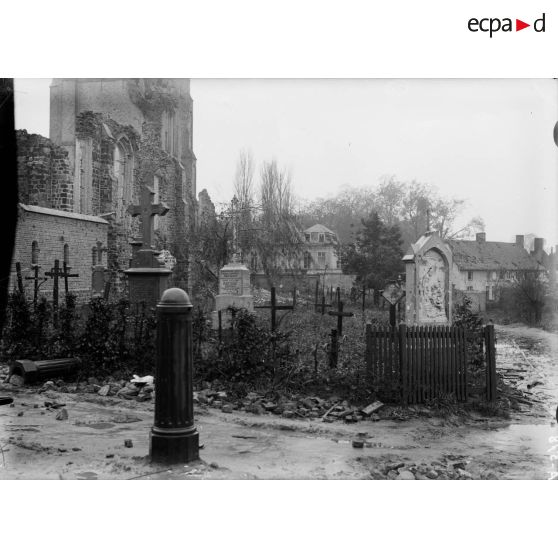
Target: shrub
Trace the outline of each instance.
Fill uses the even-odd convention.
[[[463,296],[462,301],[454,305],[453,312],[453,325],[464,328],[468,334],[467,343],[468,364],[477,368],[484,366],[485,362],[484,345],[484,323],[482,318],[476,313],[471,310],[472,302],[467,296]]]

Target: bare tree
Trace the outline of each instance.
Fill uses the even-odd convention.
[[[283,271],[298,269],[300,256],[302,252],[303,242],[300,225],[295,212],[295,201],[293,193],[290,173],[285,169],[280,169],[275,160],[262,164],[260,176],[260,195],[259,232],[255,237],[257,250],[263,270],[273,285]]]
[[[235,195],[238,200],[240,209],[243,209],[252,207],[254,200],[253,178],[254,176],[254,164],[253,157],[250,151],[246,150],[242,150],[240,153],[236,169],[234,180],[234,189]]]
[[[548,285],[544,273],[536,270],[525,270],[515,272],[513,276],[512,292],[516,308],[520,311],[530,324],[538,324],[541,322],[548,292]]]

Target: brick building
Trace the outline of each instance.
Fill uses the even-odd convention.
[[[73,223],[82,222],[82,226],[72,229],[70,250],[77,257],[87,253],[86,261],[91,262],[91,222],[100,225],[99,234],[107,255],[106,262],[113,292],[124,292],[126,279],[123,270],[129,267],[132,252],[130,242],[138,236],[138,218],[127,214],[128,205],[139,203],[140,190],[145,184],[155,192],[155,202],[165,202],[171,209],[164,218],[155,218],[156,248],[169,250],[176,260],[171,281],[176,286],[188,288],[188,240],[196,222],[196,161],[192,148],[193,105],[188,79],[53,79],[50,93],[50,139],[22,131],[17,131],[20,202],[28,206],[52,209],[55,213],[32,211],[36,232],[54,225],[53,217],[60,219],[59,212],[71,212]],[[40,243],[40,237],[31,239],[27,219],[23,219],[18,226],[14,263],[30,251],[30,241]],[[42,265],[52,266],[50,249],[41,251]],[[60,253],[58,246],[52,253]]]

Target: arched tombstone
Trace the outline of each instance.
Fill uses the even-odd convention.
[[[406,325],[451,325],[452,291],[451,287],[450,272],[452,265],[452,253],[448,244],[442,240],[436,232],[428,232],[412,244],[408,252],[403,258],[406,268]]]

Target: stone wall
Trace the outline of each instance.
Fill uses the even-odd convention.
[[[56,145],[48,139],[36,134],[28,134],[26,130],[17,130],[16,135],[17,147],[19,199],[23,203],[68,211],[72,211],[74,207],[73,178],[66,150]]]
[[[38,261],[41,277],[54,266],[55,259],[59,259],[61,268],[64,260],[64,246],[68,247],[68,263],[72,273],[79,273],[79,278],[69,278],[69,289],[77,294],[80,301],[87,301],[91,294],[92,268],[92,251],[99,241],[106,247],[108,223],[99,217],[82,215],[34,206],[20,204],[15,246],[10,281],[10,292],[17,286],[15,268],[16,261],[21,264],[23,277],[32,276],[32,245],[36,240],[38,248]],[[41,294],[51,299],[52,295],[53,280],[49,278],[40,289]],[[24,286],[29,299],[33,298],[33,281],[24,281]],[[64,282],[60,279],[60,288],[61,298],[64,291]]]

